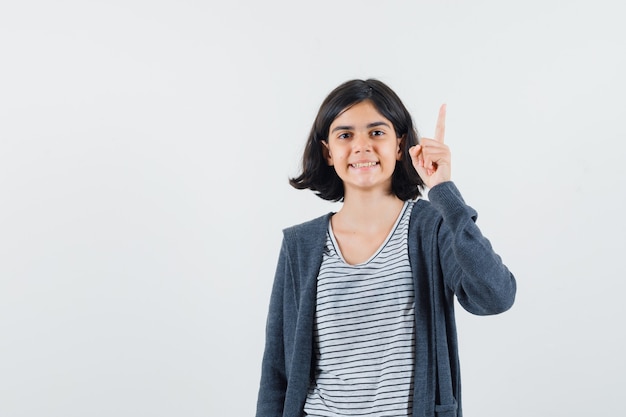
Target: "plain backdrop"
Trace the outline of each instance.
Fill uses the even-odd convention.
[[[619,415],[623,411],[626,368],[625,254],[626,31],[619,1],[243,1],[60,1],[4,1],[0,6],[0,417],[247,416],[254,415],[269,296],[283,228],[340,208],[288,185],[288,176],[297,174],[304,143],[321,101],[337,85],[351,78],[379,78],[395,90],[410,109],[421,135],[432,136],[439,104],[448,103],[446,140],[452,151],[454,181],[479,215],[478,224],[518,279],[518,298],[512,310],[494,317],[476,317],[457,308],[465,416],[499,417]]]

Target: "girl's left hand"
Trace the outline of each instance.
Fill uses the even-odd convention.
[[[446,106],[444,103],[440,108],[434,138],[421,138],[420,144],[414,146],[409,149],[409,153],[414,167],[428,188],[433,188],[434,186],[451,179],[451,155],[448,146],[444,144],[445,128]]]

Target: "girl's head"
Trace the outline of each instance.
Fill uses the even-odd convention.
[[[411,116],[395,92],[382,82],[374,79],[362,80],[357,79],[345,82],[333,90],[322,103],[314,122],[305,147],[302,163],[302,173],[297,177],[290,179],[290,184],[297,189],[311,189],[321,198],[333,201],[341,201],[344,197],[344,186],[333,166],[329,166],[324,152],[325,146],[323,142],[328,143],[329,129],[334,120],[347,109],[364,101],[370,101],[379,113],[391,122],[395,130],[396,137],[401,139],[400,144],[401,157],[396,163],[391,182],[391,192],[403,200],[413,199],[420,195],[420,189],[424,184],[412,165],[411,158],[408,151],[410,147],[418,144],[418,134],[413,125]]]

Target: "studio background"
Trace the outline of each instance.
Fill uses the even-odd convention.
[[[254,415],[269,296],[283,228],[340,208],[308,192],[291,189],[286,180],[297,173],[304,142],[321,101],[337,85],[351,78],[378,78],[396,91],[410,110],[422,136],[432,136],[439,104],[448,103],[446,140],[452,151],[453,178],[468,203],[479,211],[478,224],[519,281],[517,302],[509,312],[493,317],[474,317],[457,307],[465,416],[615,416],[623,407],[626,368],[624,322],[625,151],[626,35],[618,1],[412,1],[223,2],[130,0],[126,1],[3,2],[0,12],[0,417],[77,416],[241,416]]]

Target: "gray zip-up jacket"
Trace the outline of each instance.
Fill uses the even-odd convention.
[[[479,315],[497,314],[507,310],[513,305],[517,282],[475,223],[478,214],[464,202],[459,191],[451,181],[434,186],[428,193],[429,201],[420,199],[414,205],[410,219],[408,247],[415,288],[415,323],[416,335],[413,408],[413,417],[461,417],[461,390],[457,338],[454,315],[454,296],[468,312]],[[302,417],[308,389],[314,376],[315,366],[313,330],[316,304],[317,275],[321,265],[330,213],[311,221],[285,229],[271,296],[266,328],[266,340],[256,412],[256,417]]]

